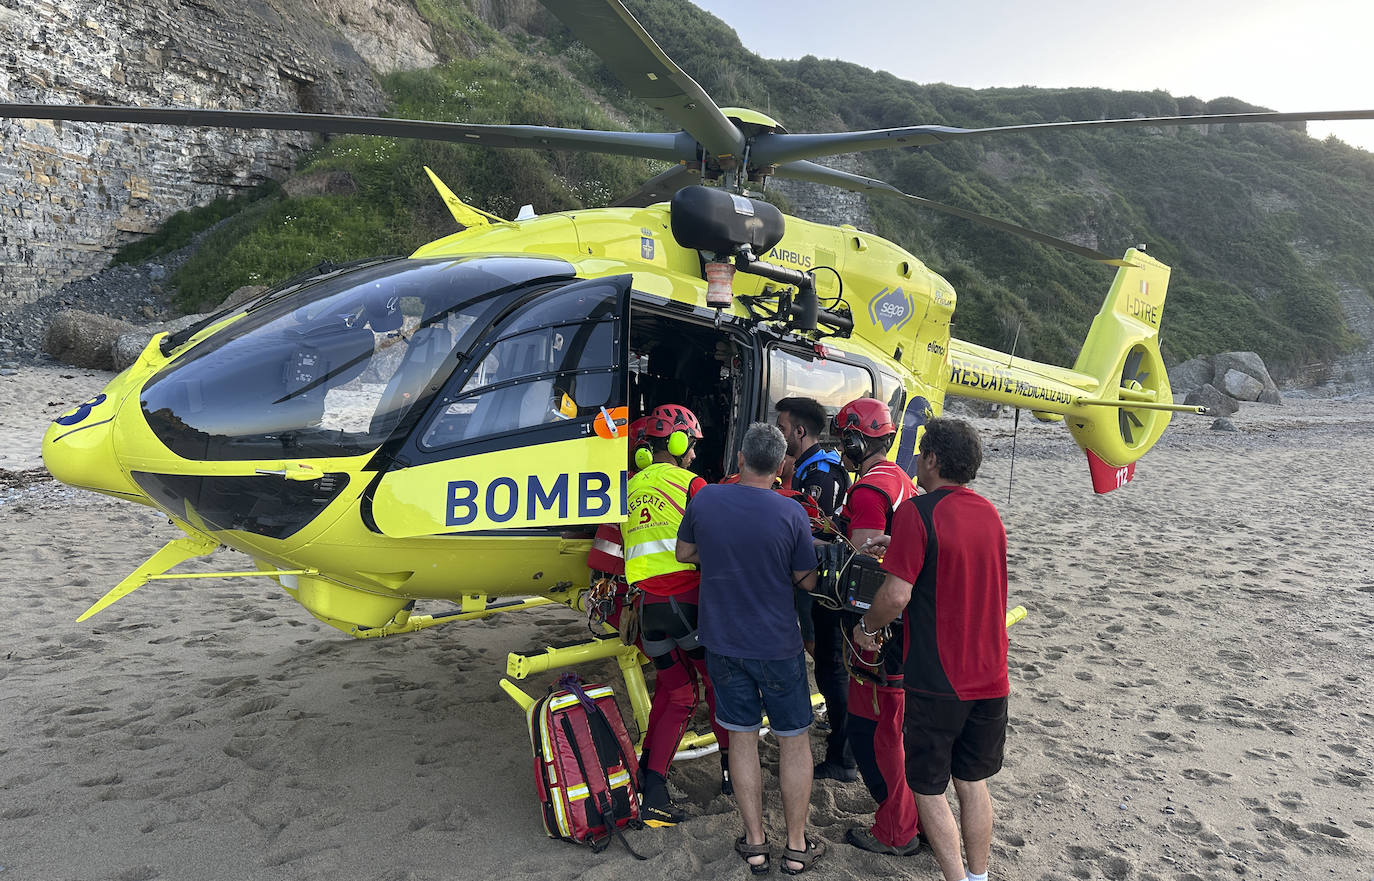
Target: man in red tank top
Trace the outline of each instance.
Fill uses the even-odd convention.
[[[872,606],[852,631],[856,647],[875,648],[875,637],[901,613],[907,644],[904,684],[907,692],[905,731],[907,779],[915,793],[924,828],[946,881],[986,879],[994,815],[986,780],[1001,770],[1008,715],[1006,534],[993,503],[969,488],[982,460],[978,435],[966,421],[936,418],[926,424],[917,464],[918,480],[926,493],[900,507],[893,520],[890,546],[882,564],[888,574]],[[952,777],[960,808],[957,826],[944,793]],[[961,838],[968,865],[966,872],[960,851]]]

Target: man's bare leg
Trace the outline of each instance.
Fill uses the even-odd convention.
[[[766,840],[762,820],[762,787],[758,732],[732,732],[730,748],[728,755],[729,768],[738,810],[745,827],[745,841],[751,844],[761,844]],[[766,856],[758,855],[747,859],[751,865],[763,865],[767,860]]]
[[[960,852],[960,833],[949,804],[944,794],[934,795],[914,794],[921,825],[946,881],[964,881],[966,875]]]
[[[967,782],[955,778],[953,782],[960,806],[960,824],[964,848],[968,863],[968,872],[975,874],[987,873],[994,817],[994,812],[986,781]]]
[[[813,780],[813,764],[808,731],[797,735],[778,737],[780,754],[780,786],[782,793],[785,821],[787,829],[787,848],[803,852],[807,849],[806,830]]]

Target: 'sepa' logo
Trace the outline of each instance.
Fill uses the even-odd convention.
[[[885,288],[869,302],[869,317],[876,324],[880,324],[884,330],[889,332],[900,329],[910,318],[915,306],[911,298],[901,288],[891,289]]]

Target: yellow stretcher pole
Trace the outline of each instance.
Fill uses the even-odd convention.
[[[615,657],[623,659],[628,655],[628,663],[638,666],[648,660],[639,661],[640,653],[636,647],[624,645],[615,634],[567,646],[546,648],[544,652],[529,654],[513,652],[508,654],[507,674],[516,679],[522,679],[551,670],[587,662]]]

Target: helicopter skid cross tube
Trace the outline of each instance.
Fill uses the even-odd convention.
[[[392,621],[377,627],[356,626],[348,632],[357,639],[369,639],[414,632],[445,624],[461,621],[485,619],[498,613],[522,610],[546,605],[563,604],[562,600],[552,597],[542,596],[491,604],[483,596],[481,607],[458,612],[435,615],[411,615],[409,609],[400,610]]]

